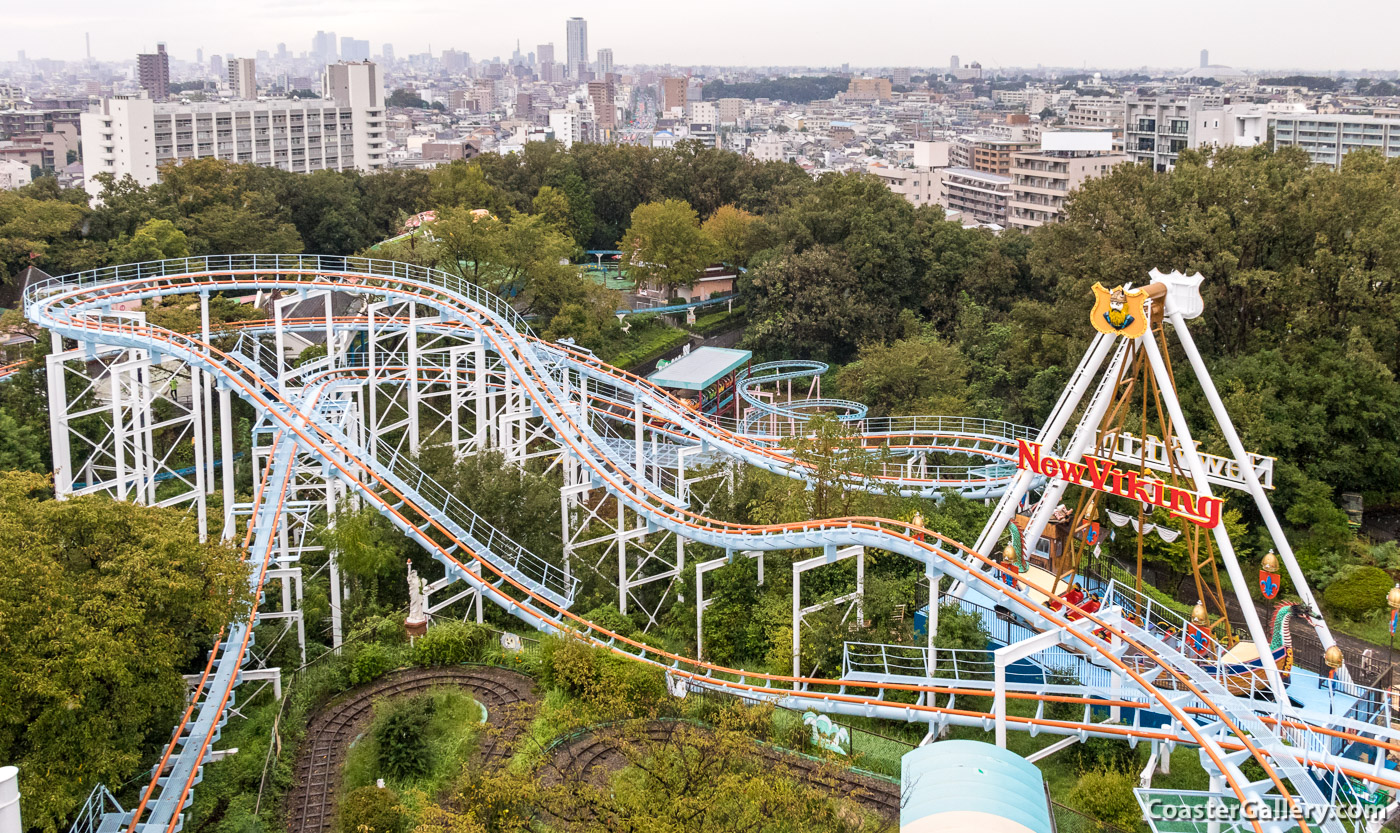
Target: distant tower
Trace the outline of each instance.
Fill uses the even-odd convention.
[[[166,101],[169,94],[169,62],[164,43],[157,43],[157,52],[138,54],[138,78],[140,86],[148,92],[150,98],[155,101]]]
[[[86,55],[87,60],[91,62],[91,54],[90,33],[85,33]]]
[[[587,39],[587,25],[586,20],[580,17],[568,18],[566,25],[567,49],[567,61],[566,72],[568,77],[575,80],[582,79],[588,70],[589,58]]]
[[[952,55],[950,59],[950,63],[949,67],[951,71],[955,72],[960,69],[960,63],[958,55]]]
[[[1200,67],[1203,68],[1209,66],[1209,53],[1207,49],[1202,49],[1200,53]]]

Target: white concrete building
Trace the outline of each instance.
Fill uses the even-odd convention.
[[[1274,148],[1297,146],[1307,151],[1315,164],[1325,164],[1339,169],[1346,153],[1354,150],[1369,149],[1379,152],[1388,158],[1400,157],[1400,116],[1378,117],[1374,116],[1324,115],[1309,113],[1275,115],[1271,120],[1274,131]]]
[[[1302,105],[1288,104],[1278,105],[1226,104],[1219,95],[1181,98],[1171,96],[1145,97],[1130,96],[1125,100],[1124,121],[1124,149],[1134,161],[1147,162],[1159,171],[1173,168],[1181,150],[1210,146],[1225,147],[1250,147],[1266,141],[1270,117],[1299,111]]]
[[[31,166],[18,161],[0,159],[0,190],[8,190],[22,187],[32,182],[32,173]]]
[[[893,192],[899,194],[916,206],[929,205],[938,203],[940,174],[938,169],[924,168],[889,167],[879,164],[872,164],[867,167],[867,172],[877,177]]]
[[[81,115],[83,154],[88,192],[96,197],[102,188],[95,175],[108,172],[119,179],[128,175],[144,186],[157,182],[159,165],[209,157],[303,172],[325,169],[374,171],[388,164],[382,77],[373,63],[332,64],[325,71],[323,99],[176,103],[155,103],[142,96],[119,96],[99,102],[92,111]]]
[[[690,111],[689,122],[693,124],[703,124],[712,126],[717,126],[720,122],[716,103],[711,101],[695,101],[688,104]]]
[[[567,149],[577,142],[581,142],[583,137],[582,118],[580,111],[567,109],[552,109],[549,114],[549,125],[554,134],[555,139]]]

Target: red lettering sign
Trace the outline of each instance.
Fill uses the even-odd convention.
[[[1219,526],[1223,501],[1218,497],[1203,495],[1166,484],[1163,480],[1142,472],[1117,470],[1113,461],[1087,455],[1083,463],[1072,462],[1046,454],[1041,444],[1018,439],[1018,469],[1027,470],[1051,479],[1058,478],[1068,483],[1119,496],[1166,510],[1171,514],[1207,529]]]

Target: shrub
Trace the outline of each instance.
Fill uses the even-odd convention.
[[[1125,772],[1100,769],[1083,773],[1069,795],[1070,804],[1101,822],[1129,830],[1136,830],[1142,814],[1133,791],[1136,785],[1134,776]]]
[[[340,833],[404,833],[406,827],[404,814],[396,793],[386,788],[367,786],[352,791],[346,796],[340,808],[339,823]]]
[[[583,614],[583,618],[602,627],[624,636],[633,637],[637,630],[636,624],[626,615],[621,613],[615,604],[611,603],[596,607]]]
[[[350,680],[353,685],[360,685],[376,679],[392,669],[395,665],[394,659],[389,649],[376,643],[371,643],[366,645],[357,652],[353,661],[350,674]]]
[[[664,677],[664,672],[656,667],[630,661],[605,659],[598,685],[593,689],[591,698],[598,704],[612,707],[626,714],[640,715],[670,700]]]
[[[584,642],[569,638],[550,638],[545,640],[543,646],[546,683],[555,685],[576,696],[583,696],[595,687],[601,675],[602,658],[599,652]]]
[[[413,663],[420,665],[447,665],[480,660],[486,647],[490,642],[490,631],[482,625],[458,621],[451,621],[431,626],[425,635],[415,640],[412,653]]]
[[[1342,570],[1334,581],[1328,585],[1324,593],[1324,601],[1328,608],[1340,615],[1355,620],[1361,619],[1371,612],[1384,607],[1386,595],[1395,583],[1385,571],[1376,567],[1356,565]]]
[[[400,781],[422,775],[430,769],[430,748],[428,740],[428,728],[433,712],[432,700],[425,695],[395,702],[381,702],[376,709],[384,713],[375,716],[373,735],[377,750],[379,768],[384,775]]]
[[[1076,771],[1081,774],[1100,770],[1133,774],[1139,768],[1137,751],[1131,747],[1126,740],[1110,738],[1089,738],[1084,742],[1071,746],[1067,752],[1067,757]]]

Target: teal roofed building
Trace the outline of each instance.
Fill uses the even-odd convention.
[[[946,740],[919,747],[902,756],[900,833],[1055,833],[1043,777],[1037,767],[1015,754],[991,744],[966,740]]]

